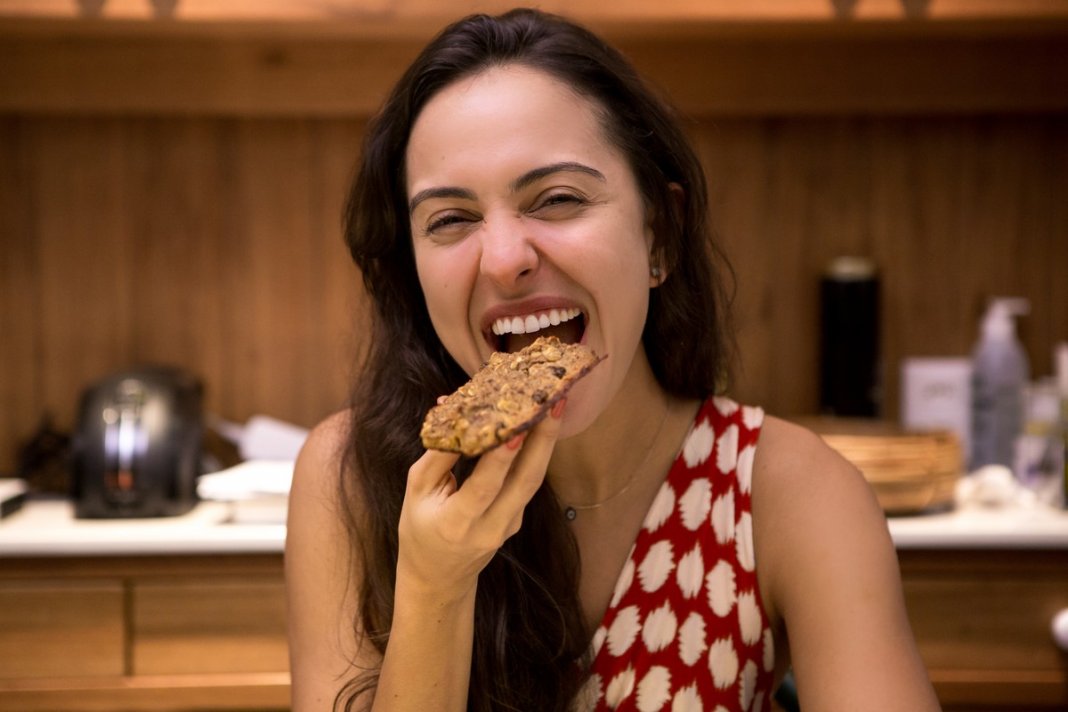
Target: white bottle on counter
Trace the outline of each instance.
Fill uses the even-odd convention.
[[[981,336],[973,354],[972,449],[969,467],[973,470],[986,465],[997,464],[1012,468],[1015,460],[1015,443],[1022,430],[1024,390],[1029,380],[1029,368],[1026,354],[1016,335],[1014,317],[1028,312],[1028,301],[1020,298],[999,298],[991,301],[981,326]]]

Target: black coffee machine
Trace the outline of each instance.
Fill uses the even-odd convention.
[[[177,368],[165,366],[148,366],[113,374],[93,384],[82,394],[72,452],[72,481],[75,515],[80,518],[114,518],[171,516],[188,512],[196,503],[196,479],[199,474],[203,435],[203,385],[195,376]]]

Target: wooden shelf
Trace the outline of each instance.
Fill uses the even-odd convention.
[[[562,9],[608,35],[688,114],[730,116],[776,115],[1064,112],[1068,105],[1068,2],[934,1],[924,19],[906,18],[900,0],[861,0],[852,19],[835,17],[830,1],[708,3],[689,0],[605,4],[599,0],[541,3],[547,9]],[[40,2],[0,1],[0,106],[0,112],[110,114],[369,117],[397,76],[431,34],[450,18],[431,1],[389,2],[385,0],[317,4],[278,0],[258,2],[180,1],[175,18],[152,19],[150,0],[107,0],[101,17],[78,17],[73,0]],[[508,5],[497,0],[469,5],[497,11]]]

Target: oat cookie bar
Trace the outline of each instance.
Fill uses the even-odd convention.
[[[426,448],[461,453],[467,456],[477,456],[505,442],[539,422],[566,393],[573,384],[603,359],[583,345],[563,343],[555,336],[540,337],[527,347],[514,353],[496,352],[470,380],[428,412],[421,429],[421,441]]]

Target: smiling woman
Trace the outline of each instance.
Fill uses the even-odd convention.
[[[700,164],[669,109],[616,51],[573,22],[525,9],[497,17],[471,16],[445,29],[410,66],[369,128],[347,212],[346,238],[375,306],[370,358],[350,409],[315,429],[298,461],[291,496],[286,560],[294,707],[390,710],[769,710],[776,683],[792,664],[805,708],[925,711],[937,708],[905,620],[894,554],[881,512],[862,477],[814,436],[723,394],[730,348],[718,255],[708,230],[706,185]],[[533,428],[474,458],[421,447],[423,415],[485,363],[516,363],[499,351],[516,351],[545,334],[607,357]],[[471,425],[456,411],[455,431]]]

